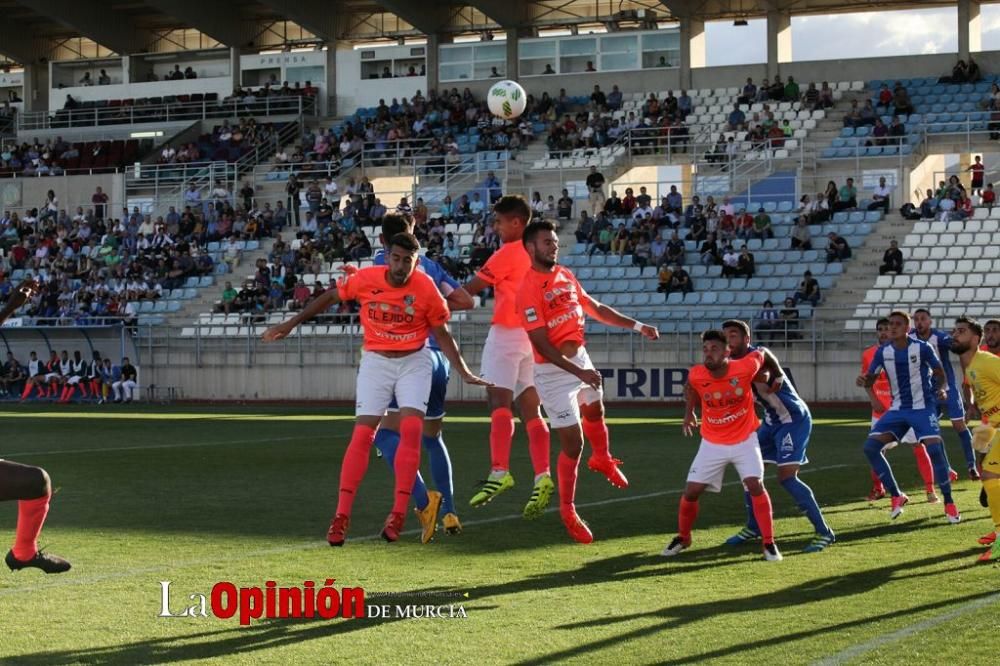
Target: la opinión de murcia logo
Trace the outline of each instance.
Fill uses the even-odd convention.
[[[361,587],[335,589],[332,577],[318,586],[315,581],[304,581],[301,586],[279,587],[275,581],[266,581],[263,587],[237,587],[233,582],[220,582],[215,584],[208,595],[201,593],[190,593],[184,602],[172,600],[171,581],[160,581],[160,618],[203,618],[214,617],[225,620],[237,617],[240,625],[246,626],[259,619],[321,618],[325,619],[346,618],[411,619],[436,618],[468,618],[463,604],[377,604],[367,605],[365,591]],[[439,593],[434,594],[406,593],[397,594],[375,593],[376,597],[444,596]]]

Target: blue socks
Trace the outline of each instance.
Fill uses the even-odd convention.
[[[976,466],[976,462],[972,444],[972,433],[967,427],[965,431],[958,433],[962,448],[963,453],[966,460],[967,468],[973,470]]]
[[[943,445],[940,441],[932,444],[928,443],[925,445],[932,464],[935,480],[942,493],[944,503],[949,504],[953,503],[951,491],[951,484],[949,476],[950,465]]]
[[[441,509],[443,513],[456,513],[454,502],[454,493],[451,461],[442,436],[435,437],[422,436],[422,444],[428,454],[434,485],[442,495],[442,505]],[[390,470],[394,470],[395,454],[400,442],[400,433],[383,428],[379,428],[374,441],[375,447],[380,451]],[[418,471],[412,494],[417,509],[424,509],[428,503],[427,487],[421,475]]]
[[[435,437],[423,436],[422,441],[423,447],[428,453],[431,471],[435,487],[442,495],[442,505],[441,509],[444,514],[451,513],[456,513],[454,503],[452,472],[452,466],[448,452],[441,434]]]
[[[377,433],[374,442],[375,447],[381,452],[390,469],[394,474],[394,458],[400,442],[400,436],[398,432],[380,428]],[[418,469],[411,496],[417,508],[422,510],[427,507],[428,501],[427,488]]]
[[[747,514],[747,519],[746,528],[753,531],[758,534],[760,534],[760,530],[754,514],[751,496],[748,491],[744,490],[744,497],[745,507]]]
[[[805,513],[818,534],[826,535],[832,532],[825,522],[818,504],[810,487],[799,479],[797,475],[781,481],[782,487],[790,494],[795,501],[797,506]]]
[[[888,492],[894,497],[900,496],[900,492],[897,484],[893,476],[891,468],[883,452],[885,444],[873,438],[869,438],[865,443],[863,449],[866,457],[872,469],[876,474]],[[947,467],[944,474],[947,480]]]

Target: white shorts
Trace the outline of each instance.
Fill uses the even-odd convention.
[[[917,444],[918,442],[915,434],[912,428],[903,435],[902,443],[907,444]],[[893,448],[899,443],[895,439],[883,448],[883,451]],[[872,415],[872,427],[874,427],[879,418]]]
[[[400,408],[412,408],[426,413],[431,385],[433,365],[430,350],[425,347],[411,354],[395,358],[387,357],[375,352],[363,352],[357,376],[356,393],[356,416],[383,416],[394,396]]]
[[[62,377],[62,375],[58,373],[49,373],[44,375],[44,380],[45,382],[56,380]]]
[[[511,328],[494,325],[490,329],[484,346],[481,367],[481,376],[498,387],[513,391],[515,399],[526,389],[534,386],[533,373],[534,360],[532,345],[524,328]]]
[[[580,424],[580,405],[587,405],[602,399],[603,390],[595,390],[570,373],[550,363],[534,364],[534,382],[552,428],[568,427]],[[582,369],[595,369],[584,347],[580,347],[577,353],[570,361]]]
[[[728,445],[714,444],[702,439],[698,452],[690,468],[686,481],[705,484],[710,492],[720,492],[726,467],[731,463],[735,466],[741,480],[748,478],[763,478],[764,466],[756,431],[740,444]]]

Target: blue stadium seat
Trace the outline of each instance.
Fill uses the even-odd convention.
[[[589,280],[593,278],[594,269],[589,267],[585,267],[580,269],[577,273],[577,277],[581,280]]]
[[[616,280],[621,280],[625,278],[625,267],[620,266],[610,268],[609,273],[609,278]]]
[[[840,137],[853,137],[855,134],[855,128],[849,127],[845,127],[841,130]]]
[[[189,277],[185,282],[185,288],[197,288],[200,282],[198,277]]]
[[[610,276],[610,268],[599,267],[594,269],[594,273],[593,278],[596,280],[607,280]]]
[[[730,305],[734,303],[735,297],[734,292],[730,290],[726,290],[718,292],[718,301],[717,301],[719,305]]]
[[[200,278],[199,287],[208,287],[212,286],[214,282],[214,278],[211,276],[204,276]]]
[[[641,293],[633,294],[632,303],[636,306],[640,306],[649,305],[651,301],[651,295],[647,292],[643,292]]]

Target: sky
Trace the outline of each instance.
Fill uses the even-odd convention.
[[[850,57],[864,57],[942,53],[957,51],[956,8],[946,8],[845,14],[826,16],[792,17],[792,54],[795,61],[823,60]],[[766,61],[766,22],[760,19],[749,21],[749,26],[737,27],[730,22],[715,22],[706,24],[706,54],[708,67]],[[980,17],[983,50],[1000,50],[1000,4],[982,4]],[[885,27],[891,19],[892,30]]]

